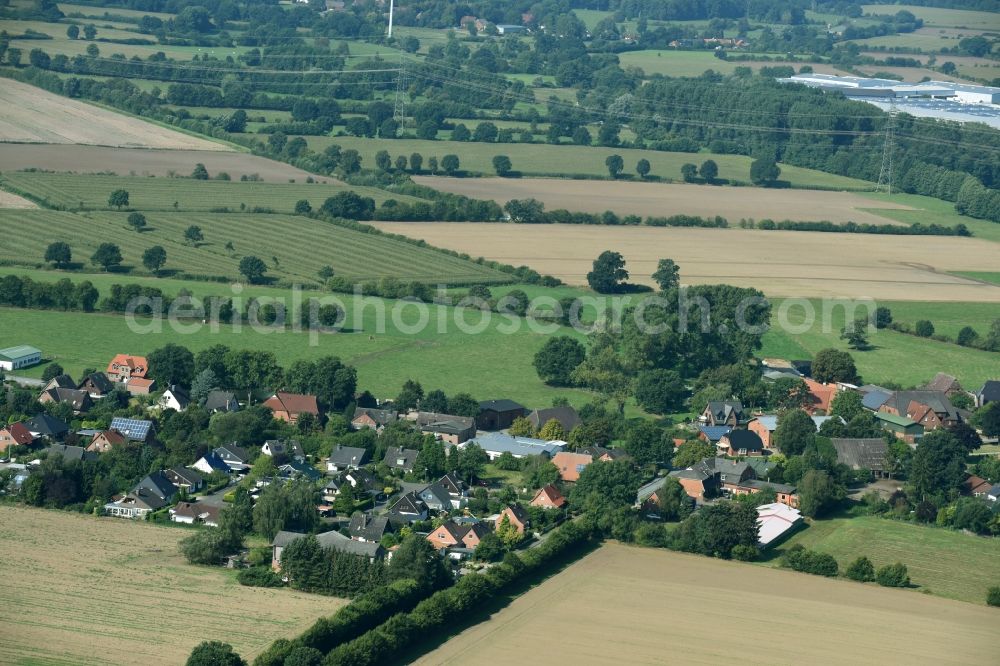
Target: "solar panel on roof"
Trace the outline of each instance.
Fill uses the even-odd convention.
[[[148,436],[152,423],[150,420],[130,419],[122,417],[116,417],[112,420],[111,429],[116,430],[130,439],[135,440],[144,441]]]

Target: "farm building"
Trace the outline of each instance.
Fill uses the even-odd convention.
[[[470,440],[465,445],[472,443],[481,447],[487,454],[491,461],[500,457],[506,451],[516,458],[522,458],[527,456],[544,454],[548,456],[552,456],[564,450],[565,442],[557,441],[547,441],[539,439],[524,437],[515,437],[501,433],[489,433]]]
[[[510,427],[515,418],[524,416],[527,412],[526,408],[513,400],[505,399],[484,401],[480,403],[480,413],[477,419],[478,428],[489,431],[501,430]]]
[[[41,362],[41,351],[34,347],[26,345],[17,346],[0,349],[0,369],[8,371],[16,370],[32,366]]]
[[[773,447],[772,442],[772,436],[777,427],[778,421],[778,416],[774,415],[764,415],[756,417],[748,426],[748,429],[758,435],[762,441],[764,448],[769,449]],[[843,422],[843,419],[837,416],[811,416],[817,430],[821,427],[823,423],[830,419],[837,419]]]
[[[803,521],[801,514],[798,510],[784,504],[776,502],[757,507],[758,517],[757,521],[758,527],[758,545],[761,549],[765,549],[775,544],[800,526]]]

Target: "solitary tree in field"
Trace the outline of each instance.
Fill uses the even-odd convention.
[[[246,661],[237,653],[233,649],[231,645],[217,641],[204,641],[193,649],[187,661],[185,666],[246,666]]]
[[[712,160],[706,160],[700,167],[699,172],[702,178],[708,183],[714,182],[718,176],[718,165]]]
[[[79,28],[76,24],[71,24],[67,29],[66,33],[69,38],[75,40],[79,38],[80,32]]]
[[[239,272],[248,279],[249,282],[254,283],[259,281],[267,271],[267,266],[263,260],[255,256],[244,256],[239,263]]]
[[[624,167],[623,159],[620,155],[614,154],[616,155],[611,155],[606,158],[605,163],[609,173],[612,178],[618,178],[622,172]]]
[[[132,212],[127,219],[128,225],[133,228],[137,232],[141,232],[143,228],[145,228],[147,224],[147,220],[143,214],[136,212]]]
[[[297,201],[294,208],[294,212],[297,214],[309,214],[312,210],[310,202],[305,199]]]
[[[645,179],[649,173],[651,169],[651,165],[647,159],[643,158],[638,161],[636,167],[636,172],[641,178]]]
[[[629,274],[625,267],[625,261],[620,253],[608,250],[601,253],[593,263],[593,270],[587,274],[588,285],[597,293],[606,294],[615,293],[619,290],[622,283],[629,278]]]
[[[768,186],[777,181],[780,175],[780,169],[773,159],[762,158],[752,161],[750,171],[750,177],[753,184],[760,186]]]
[[[185,231],[184,235],[185,241],[193,245],[197,246],[198,243],[204,240],[202,232],[199,226],[195,225],[190,225]]]
[[[108,202],[109,206],[113,206],[120,210],[121,208],[129,205],[129,191],[122,189],[116,189],[109,195]]]
[[[441,166],[448,175],[453,175],[459,170],[460,166],[459,156],[452,154],[448,154],[443,157],[441,161]]]
[[[845,326],[842,330],[840,337],[848,342],[849,347],[858,350],[866,350],[869,346],[867,335],[868,323],[865,319],[860,318]]]
[[[99,265],[103,267],[106,272],[120,265],[122,261],[122,257],[120,249],[117,245],[110,243],[102,243],[93,254],[91,258],[91,263],[95,265]]]
[[[681,168],[682,179],[686,182],[694,182],[697,177],[697,165],[690,163],[685,163]]]
[[[193,179],[204,180],[209,180],[209,174],[204,164],[200,163],[197,163],[193,171],[191,176]]]
[[[502,176],[509,174],[512,169],[512,163],[509,157],[505,155],[497,155],[493,157],[492,163],[497,175]]]
[[[54,263],[56,267],[63,267],[69,264],[72,258],[71,249],[67,243],[59,241],[50,244],[47,248],[44,257],[44,261]]]
[[[150,271],[157,274],[162,266],[166,263],[167,255],[165,249],[161,246],[157,245],[149,248],[144,251],[142,258],[143,265]]]

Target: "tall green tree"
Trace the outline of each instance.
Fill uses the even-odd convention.
[[[108,199],[108,205],[116,207],[118,210],[129,205],[129,192],[123,189],[117,189],[112,191]]]
[[[550,337],[541,348],[535,354],[533,364],[540,378],[547,384],[558,386],[571,386],[573,372],[584,360],[586,356],[586,351],[583,345],[576,339],[566,336]]]
[[[156,245],[145,250],[142,257],[142,261],[145,268],[157,275],[166,262],[167,258],[167,254],[165,250],[162,246]]]
[[[66,267],[72,260],[72,252],[70,247],[66,242],[59,241],[48,244],[44,257],[44,261],[54,263],[57,268]]]
[[[679,287],[679,267],[672,259],[659,259],[657,269],[651,276],[658,286],[661,291],[667,291],[674,288]]]
[[[242,257],[239,264],[239,272],[251,283],[255,283],[259,282],[267,271],[267,267],[264,261],[258,257],[251,255]]]
[[[172,343],[168,343],[146,355],[149,366],[148,376],[153,379],[164,389],[175,384],[183,386],[189,386],[194,376],[194,355],[185,347]]]
[[[606,157],[605,164],[610,176],[616,180],[621,174],[624,168],[624,159],[619,155],[616,154]]]
[[[120,250],[116,244],[104,242],[100,244],[91,257],[91,263],[102,266],[106,272],[119,267],[123,259]]]
[[[623,282],[629,278],[629,274],[625,267],[625,261],[622,255],[617,252],[606,250],[594,260],[592,269],[587,275],[588,285],[596,292],[602,294],[610,294],[620,292]]]

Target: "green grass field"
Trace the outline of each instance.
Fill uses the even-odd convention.
[[[953,274],[987,282],[994,284],[1000,285],[1000,272],[987,272],[965,271],[958,271],[953,273]]]
[[[905,386],[926,384],[938,371],[955,375],[968,389],[978,387],[987,379],[995,378],[1000,364],[1000,355],[887,330],[880,330],[868,338],[874,349],[862,352],[850,351],[865,382],[895,381]],[[928,319],[934,323],[936,332],[954,337],[962,326],[970,325],[983,335],[988,331],[991,322],[1000,316],[996,303],[879,302],[892,310],[894,320],[912,324],[919,319]],[[764,337],[760,356],[793,359],[809,359],[821,349],[831,347],[846,350],[846,343],[838,338],[845,319],[845,312],[841,307],[832,314],[829,330],[823,331],[820,300],[813,303],[818,318],[812,329],[802,334],[795,334],[781,330],[776,324]],[[802,324],[802,309],[796,308],[789,312],[790,324]],[[780,303],[774,301],[773,308],[776,314]]]
[[[950,202],[920,195],[897,193],[889,194],[868,192],[862,196],[881,202],[892,202],[912,207],[916,210],[903,210],[886,208],[872,209],[861,209],[908,224],[920,223],[925,225],[936,224],[952,226],[962,224],[969,228],[976,237],[1000,243],[1000,224],[961,215],[955,211],[954,204]]]
[[[991,12],[920,6],[900,4],[866,4],[861,6],[865,14],[892,15],[903,10],[909,11],[917,17],[923,20],[926,27],[961,27],[979,30],[1000,30],[1000,16]]]
[[[939,528],[922,526],[874,517],[856,517],[814,521],[778,548],[779,553],[796,543],[830,554],[837,559],[842,571],[858,556],[866,556],[878,567],[899,561],[907,566],[912,583],[922,591],[948,598],[984,605],[987,587],[1000,584],[1000,539],[979,537]],[[775,567],[779,564],[776,556],[768,562]]]
[[[108,195],[118,188],[129,192],[129,208],[146,211],[208,211],[225,207],[233,211],[264,207],[280,213],[292,213],[297,201],[307,199],[315,210],[328,198],[346,190],[352,190],[363,196],[372,197],[378,205],[390,197],[400,201],[415,202],[420,200],[407,196],[395,196],[383,189],[349,186],[338,182],[316,183],[280,183],[204,180],[186,178],[140,177],[44,173],[40,172],[8,172],[0,176],[0,184],[7,184],[9,190],[25,194],[50,206],[72,210],[89,209],[115,209],[108,206]]]
[[[681,180],[680,171],[682,165],[689,162],[700,164],[707,159],[713,159],[719,166],[719,178],[749,183],[750,158],[745,156],[664,152],[638,149],[588,146],[513,143],[507,144],[400,139],[391,141],[343,136],[330,137],[305,137],[312,150],[321,150],[331,144],[338,144],[343,149],[356,149],[361,153],[364,166],[371,167],[379,150],[387,150],[393,157],[417,152],[423,154],[425,169],[429,157],[435,156],[440,160],[444,155],[453,154],[459,156],[461,169],[469,172],[495,175],[491,159],[496,155],[507,155],[511,159],[514,169],[526,175],[556,174],[598,176],[608,176],[605,159],[615,153],[623,157],[626,174],[633,174],[637,160],[644,158],[651,163],[651,175],[666,180]],[[869,182],[782,164],[781,178],[800,188],[820,187],[847,190],[865,190],[873,188]]]
[[[325,265],[331,265],[337,274],[356,280],[378,279],[382,277],[459,284],[507,280],[509,276],[472,262],[390,238],[351,230],[304,217],[254,214],[171,213],[149,213],[147,230],[139,233],[126,226],[127,213],[101,212],[81,214],[40,210],[0,211],[0,235],[6,240],[0,248],[0,259],[15,263],[41,264],[48,243],[60,240],[71,245],[75,262],[86,262],[101,242],[115,242],[121,248],[125,266],[141,272],[141,255],[145,249],[154,245],[164,246],[168,256],[165,270],[210,276],[238,277],[238,263],[243,256],[253,254],[261,257],[268,265],[268,276],[276,279],[316,285],[318,270]],[[184,243],[183,233],[189,225],[200,226],[205,239],[197,248]],[[234,250],[224,248],[230,241]]]

